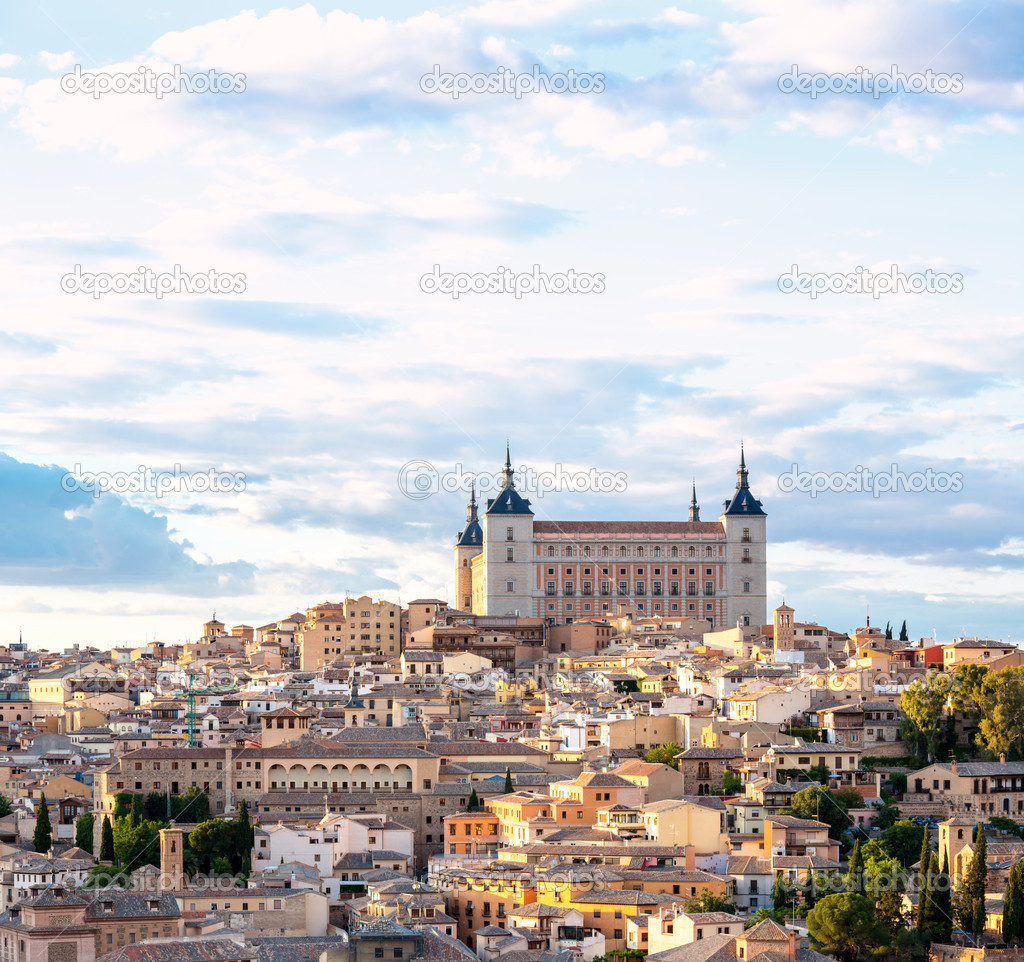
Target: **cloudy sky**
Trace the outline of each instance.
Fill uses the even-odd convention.
[[[730,493],[742,438],[753,488],[769,515],[769,607],[785,599],[804,618],[839,628],[907,619],[911,635],[1021,637],[1024,536],[1019,493],[1024,435],[1020,249],[1024,7],[1020,3],[749,0],[667,7],[651,0],[492,0],[434,5],[412,0],[294,5],[186,0],[161,5],[54,0],[5,8],[0,19],[0,148],[4,158],[0,466],[0,638],[44,646],[194,638],[213,608],[224,622],[258,625],[343,593],[448,597],[453,534],[465,518],[465,479],[500,468],[508,435],[516,464],[599,479],[532,497],[539,518],[684,519],[693,477],[707,519]],[[602,275],[598,291],[445,294],[421,279],[427,274],[531,273]],[[102,293],[76,289],[75,275],[173,272],[242,276],[227,292]],[[792,271],[809,275],[900,274],[928,290],[881,294],[785,289]],[[97,92],[96,79],[177,69],[187,79],[213,72],[231,91]],[[450,93],[423,75],[532,75],[591,89]],[[135,490],[116,473],[177,469],[227,490]],[[894,464],[918,490],[873,491],[856,470],[890,473]],[[895,69],[907,78],[896,94],[863,79]],[[111,490],[98,497],[76,480],[109,473]],[[847,490],[800,491],[818,480]]]

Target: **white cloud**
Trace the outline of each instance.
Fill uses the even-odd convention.
[[[4,54],[0,54],[0,69],[7,69],[14,66],[21,61],[21,56],[11,53],[6,53]]]
[[[41,51],[38,56],[40,63],[47,69],[51,71],[63,70],[71,66],[75,63],[75,52],[69,51],[62,53],[53,53],[46,51]]]

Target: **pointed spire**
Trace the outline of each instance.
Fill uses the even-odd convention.
[[[510,456],[510,444],[507,438],[506,449],[506,459],[502,478],[503,488],[514,488],[514,480]]]
[[[478,521],[477,504],[475,497],[475,482],[471,482],[471,498],[468,506],[467,523],[472,523]]]
[[[741,441],[741,455],[739,468],[737,472],[737,491],[749,488],[748,477],[748,472],[746,468],[745,461],[744,447]]]
[[[692,497],[689,509],[689,522],[700,522],[699,511],[699,506],[696,499],[695,482],[694,478],[692,488]]]

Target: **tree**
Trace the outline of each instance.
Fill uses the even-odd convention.
[[[1024,935],[1024,860],[1018,860],[1011,869],[1005,890],[1004,899],[1002,933],[1005,941],[1010,944],[1011,940],[1019,941]]]
[[[172,796],[171,814],[172,820],[179,820],[198,824],[210,819],[209,797],[196,786],[190,786],[183,795]]]
[[[1024,666],[987,672],[981,686],[982,711],[977,738],[980,746],[994,756],[1004,753],[1011,759],[1024,758]]]
[[[101,831],[101,841],[99,858],[101,862],[112,863],[115,859],[113,830],[109,816],[104,815]]]
[[[674,742],[670,742],[663,745],[654,747],[648,750],[644,757],[645,762],[656,764],[665,764],[678,771],[679,763],[675,756],[683,751],[682,747]]]
[[[52,828],[45,793],[41,792],[39,801],[36,808],[37,819],[33,839],[34,850],[38,853],[45,853],[50,850],[52,842]]]
[[[734,914],[737,908],[725,895],[717,895],[705,889],[698,896],[690,898],[685,905],[686,912],[702,913],[707,912],[722,912]]]
[[[133,797],[133,793],[123,792],[117,792],[114,797],[113,821],[126,816],[132,811]]]
[[[791,807],[784,812],[800,818],[818,820],[829,825],[829,836],[837,840],[842,838],[843,834],[852,822],[847,812],[854,798],[858,807],[863,806],[863,800],[859,794],[848,790],[835,794],[825,787],[815,785],[801,790],[794,795]]]
[[[894,888],[880,893],[877,900],[877,917],[888,932],[890,946],[894,942],[899,933],[906,927],[907,921],[903,907],[903,894]]]
[[[835,955],[846,962],[853,962],[861,951],[866,951],[886,943],[887,935],[885,927],[875,916],[875,904],[863,895],[848,893],[827,896],[819,900],[807,917],[808,928],[816,948]]]
[[[147,864],[159,866],[159,833],[162,823],[143,819],[138,821],[134,811],[125,817],[114,821],[113,828],[113,843],[115,859],[124,871],[130,871]]]
[[[861,841],[858,837],[856,841],[848,863],[848,871],[846,879],[846,891],[864,896],[864,873],[863,858],[861,852]]]
[[[936,909],[933,901],[938,870],[937,855],[929,850],[927,854],[923,856],[920,871],[920,880],[916,929],[924,937],[930,937],[934,926]]]
[[[1006,832],[1020,838],[1024,838],[1024,827],[1019,825],[1011,819],[1002,816],[992,815],[988,819],[989,824],[1001,832]]]
[[[76,846],[92,854],[93,850],[94,826],[95,819],[93,813],[87,812],[78,817],[75,828],[75,842]]]
[[[893,637],[891,624],[887,621],[885,632],[885,636],[884,636],[886,640],[892,640]]]
[[[811,766],[807,771],[807,777],[813,781],[816,781],[826,786],[831,772],[826,764],[815,766]]]
[[[773,906],[780,918],[784,919],[790,907],[794,907],[799,899],[798,894],[791,882],[784,874],[780,874],[775,881],[772,894]]]
[[[984,903],[987,878],[987,849],[983,823],[979,823],[976,829],[972,855],[968,868],[961,881],[955,900],[955,908],[958,922],[963,930],[976,936],[980,936],[984,929],[985,914]]]
[[[504,794],[510,794],[514,792],[514,787],[511,775],[510,768],[507,768],[506,772],[504,790]]]
[[[729,770],[725,770],[723,777],[723,787],[722,785],[723,794],[730,795],[739,794],[743,789],[742,780],[739,775]]]
[[[878,842],[889,856],[899,861],[901,865],[908,867],[913,864],[915,855],[920,855],[927,832],[925,828],[911,821],[901,820],[885,830],[879,837]]]
[[[0,795],[0,817],[4,817],[13,813],[10,801],[6,796]]]
[[[952,895],[948,856],[948,852],[944,854],[941,869],[936,879],[935,888],[932,898],[934,910],[934,940],[943,943],[949,943],[952,937],[953,921]]]
[[[481,807],[477,793],[475,788],[473,788],[468,802],[466,812],[477,812]]]
[[[930,754],[934,754],[940,744],[942,732],[941,722],[943,710],[949,696],[949,680],[939,672],[929,674],[924,683],[917,679],[904,690],[901,696],[901,708],[912,721],[926,742]]]
[[[143,796],[140,794],[133,794],[132,799],[131,816],[134,820],[136,824],[144,820],[145,816],[145,808]]]
[[[900,628],[899,640],[904,641],[909,641],[909,637],[906,620],[904,619],[901,629]]]
[[[950,706],[954,712],[977,717],[981,715],[984,707],[984,687],[985,679],[989,672],[988,666],[978,664],[967,663],[956,666],[950,679]]]
[[[899,820],[900,813],[891,796],[886,795],[883,791],[883,804],[877,811],[871,825],[872,828],[881,831],[885,831],[895,825]]]

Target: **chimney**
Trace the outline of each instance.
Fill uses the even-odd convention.
[[[695,849],[694,845],[690,844],[684,847],[684,866],[686,871],[691,872],[695,870]]]
[[[999,763],[1001,764],[1005,764],[1006,762],[1006,753],[1002,751],[999,755]]]

